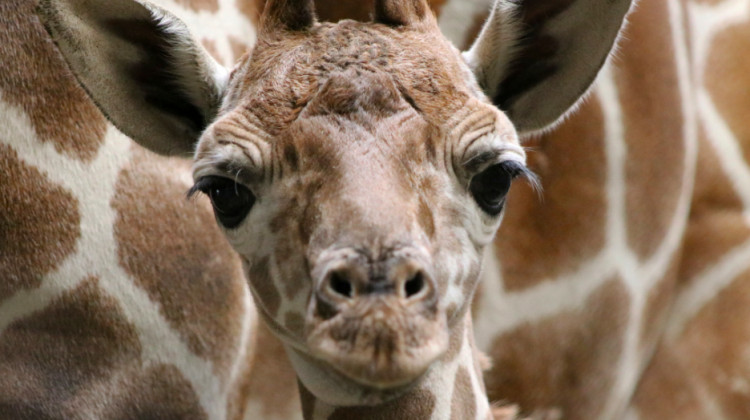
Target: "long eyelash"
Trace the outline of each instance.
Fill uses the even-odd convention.
[[[510,160],[502,163],[503,168],[515,179],[520,177],[525,179],[536,193],[541,200],[542,197],[543,189],[539,176],[522,164],[515,161]]]
[[[211,186],[211,179],[207,177],[203,177],[198,180],[187,192],[186,197],[189,199],[193,197],[197,192],[201,192],[205,194]]]

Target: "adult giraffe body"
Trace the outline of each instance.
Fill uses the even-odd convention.
[[[747,32],[750,27],[750,1],[640,1],[631,15],[611,66],[603,71],[588,100],[555,130],[526,143],[531,149],[529,166],[541,176],[545,199],[538,201],[534,192],[522,187],[513,192],[477,297],[474,320],[478,345],[494,362],[486,376],[489,397],[518,403],[526,413],[538,409],[556,409],[563,418],[694,419],[742,419],[750,417],[750,373],[746,360],[750,336],[747,320],[750,250],[750,141],[743,116],[750,108],[746,70]],[[456,42],[470,38],[465,31],[451,33]]]
[[[197,227],[201,223],[213,223],[208,203],[187,202],[183,197],[190,184],[190,163],[187,159],[163,158],[138,146],[110,125],[78,85],[35,14],[36,0],[9,0],[0,2],[0,226],[0,419],[91,418],[225,418],[264,417],[263,407],[274,403],[257,390],[268,378],[258,366],[256,350],[266,345],[258,326],[255,308],[241,272],[240,263],[220,235]],[[235,62],[255,37],[251,14],[241,15],[232,2],[166,1],[160,3],[193,25],[196,36],[222,63]],[[286,412],[290,417],[298,409],[291,405]]]

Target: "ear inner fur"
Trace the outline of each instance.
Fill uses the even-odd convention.
[[[119,129],[147,148],[158,153],[187,155],[193,152],[194,143],[206,125],[216,114],[227,79],[227,71],[216,63],[191,36],[186,26],[170,13],[151,4],[124,0],[92,3],[80,0],[51,1],[42,0],[37,10],[42,21],[81,84],[101,110]]]

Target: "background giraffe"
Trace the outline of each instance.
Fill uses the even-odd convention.
[[[747,105],[742,74],[748,15],[747,1],[659,2],[643,0],[633,17],[614,67],[603,74],[598,88],[579,113],[553,133],[532,141],[534,164],[545,185],[545,200],[540,204],[527,192],[516,189],[497,243],[497,272],[486,266],[486,286],[479,294],[475,326],[479,342],[493,356],[495,367],[487,376],[492,396],[521,403],[524,409],[558,408],[566,418],[619,417],[634,398],[626,414],[635,418],[747,418],[747,368],[740,353],[748,339],[744,315],[748,275],[748,139],[742,124]],[[21,133],[50,139],[53,135],[39,133],[45,117],[27,117],[35,132],[15,126],[2,132],[3,174],[21,174],[33,179],[10,150],[9,143]],[[455,0],[442,5],[441,25],[454,40],[466,39],[469,26],[483,14],[483,2],[476,2],[476,14],[455,15],[465,9]],[[0,313],[22,310],[27,301],[56,302],[55,291],[25,287],[22,279],[9,285],[5,296],[27,296],[10,305],[0,296]],[[64,250],[44,253],[53,260],[43,274],[57,270],[65,256]],[[9,121],[23,121],[34,107],[13,105],[23,113],[3,112]],[[21,190],[1,204],[10,208],[29,192]],[[33,213],[27,205],[24,213],[44,219],[45,206]],[[8,85],[3,85],[2,106],[9,108]],[[587,385],[606,392],[583,397]],[[217,41],[219,56],[232,50]],[[18,327],[23,314],[7,325]],[[12,54],[5,41],[1,54]],[[622,279],[604,281],[605,273]],[[642,121],[657,121],[659,125],[648,127]],[[34,243],[35,251],[45,249],[42,243]],[[558,366],[538,373],[540,366]],[[53,163],[28,160],[47,167]],[[560,364],[562,355],[574,356]],[[6,262],[4,270],[16,267]]]
[[[525,412],[546,408],[559,413],[563,418],[738,419],[750,417],[750,372],[747,365],[748,330],[746,318],[750,277],[750,243],[748,209],[750,189],[750,141],[743,116],[749,108],[746,70],[747,32],[750,27],[750,2],[730,1],[641,1],[630,19],[612,65],[603,72],[589,100],[556,130],[529,142],[531,166],[541,175],[545,199],[539,203],[531,190],[516,189],[498,237],[475,308],[475,328],[479,347],[488,352],[494,364],[485,376],[491,398],[500,398],[519,403]],[[472,38],[467,25],[456,25],[454,20],[443,26],[456,42]],[[450,2],[443,7],[443,19],[450,19],[448,13],[458,3]],[[481,16],[483,6],[477,1],[474,15]]]
[[[36,1],[12,0],[0,3],[0,73],[0,182],[3,186],[0,207],[0,418],[97,418],[154,416],[173,418],[264,418],[263,403],[246,398],[251,394],[273,406],[276,381],[267,380],[275,368],[266,361],[279,354],[272,349],[256,352],[267,345],[237,259],[218,233],[197,228],[214,222],[208,203],[185,201],[184,194],[191,184],[189,161],[159,157],[136,145],[108,124],[74,79],[34,13]],[[199,39],[219,60],[230,64],[254,41],[255,31],[249,19],[253,5],[248,1],[160,1],[194,26]]]

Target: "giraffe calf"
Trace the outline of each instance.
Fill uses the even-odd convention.
[[[479,278],[483,250],[494,239],[514,178],[534,180],[518,137],[553,124],[578,102],[607,58],[631,2],[622,0],[589,8],[586,1],[570,2],[539,16],[554,22],[568,6],[597,17],[595,33],[580,33],[579,27],[529,45],[512,3],[498,0],[480,38],[463,56],[441,34],[425,0],[377,0],[374,6],[374,22],[317,23],[311,0],[271,0],[265,5],[256,46],[231,72],[215,63],[191,37],[184,25],[169,13],[143,1],[119,0],[96,4],[82,0],[43,0],[40,15],[82,85],[116,126],[141,144],[162,154],[194,155],[192,194],[203,193],[211,200],[218,225],[241,258],[260,316],[283,344],[299,380],[305,418],[485,419],[493,415],[513,417],[513,410],[492,410],[487,400],[474,342],[469,306]],[[537,57],[540,51],[555,52],[544,61]],[[566,54],[572,48],[587,54]],[[558,52],[557,43],[571,44]]]

